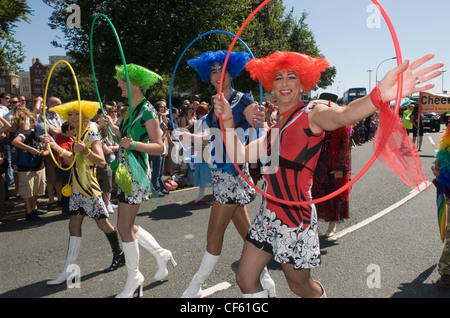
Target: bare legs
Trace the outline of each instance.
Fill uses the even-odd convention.
[[[232,221],[241,237],[244,239],[251,225],[246,206],[222,204],[214,201],[212,205],[208,226],[207,239],[207,251],[213,255],[220,255],[222,250],[224,234],[231,220]]]
[[[259,293],[264,290],[259,279],[260,274],[263,269],[270,260],[272,255],[258,248],[252,244],[246,241],[240,261],[238,270],[236,274],[236,280],[243,294],[252,294]],[[295,270],[292,264],[282,264],[281,266],[291,291],[297,295],[303,297],[319,297],[324,294],[324,292],[320,284],[311,279],[309,269]]]
[[[230,222],[233,222],[240,236],[244,240],[250,227],[251,223],[248,215],[246,206],[230,204],[223,204],[215,201],[212,206],[208,225],[207,238],[207,245],[205,254],[198,270],[188,287],[183,294],[181,298],[193,298],[202,297],[202,290],[201,286],[213,270],[221,253],[223,244],[224,234]],[[270,295],[275,296],[275,285],[269,275],[264,264],[258,274],[258,281],[260,274],[266,288],[270,289]]]

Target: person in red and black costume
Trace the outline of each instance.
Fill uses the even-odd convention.
[[[232,155],[235,161],[239,158],[246,158],[240,161],[253,162],[266,156],[268,160],[279,159],[278,167],[267,168],[264,177],[264,190],[269,197],[264,196],[261,207],[254,220],[248,233],[235,279],[246,298],[267,297],[267,292],[258,280],[261,271],[273,257],[281,266],[291,291],[302,297],[326,297],[325,291],[322,285],[310,277],[310,270],[320,265],[320,252],[317,228],[317,215],[314,204],[280,204],[275,198],[298,202],[311,200],[311,189],[313,182],[313,176],[320,153],[325,131],[331,131],[357,122],[379,111],[381,116],[378,134],[383,145],[380,155],[385,165],[396,165],[388,156],[396,150],[412,164],[407,167],[394,167],[394,171],[408,184],[424,180],[423,173],[417,163],[417,150],[405,131],[398,116],[392,116],[389,102],[396,98],[398,75],[403,73],[403,96],[433,88],[434,84],[420,85],[441,74],[439,68],[443,67],[443,62],[419,69],[421,65],[433,58],[434,54],[429,54],[410,64],[408,60],[389,72],[368,96],[354,101],[346,107],[330,107],[324,103],[312,101],[305,107],[300,101],[303,94],[314,89],[323,71],[329,67],[329,62],[322,58],[315,58],[295,52],[276,52],[266,57],[249,61],[246,67],[253,79],[260,81],[266,90],[274,94],[278,107],[280,120],[267,134],[244,147],[235,134],[233,129],[233,115],[230,107],[223,94],[214,97],[215,113],[221,115],[226,137],[227,148],[232,151],[236,149]],[[397,140],[391,140],[392,134],[401,139],[402,149],[396,149]],[[255,120],[263,121],[264,113],[259,111],[255,116]],[[388,125],[382,125],[382,120],[390,121]],[[380,144],[375,139],[374,146]]]

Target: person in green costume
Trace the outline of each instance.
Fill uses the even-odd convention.
[[[151,182],[151,171],[149,163],[149,154],[162,154],[164,150],[157,113],[154,108],[144,95],[149,88],[162,78],[159,75],[141,66],[130,63],[127,67],[130,92],[128,90],[125,68],[124,66],[116,66],[116,78],[119,87],[122,91],[122,96],[131,100],[130,110],[118,126],[114,125],[110,117],[106,116],[104,120],[120,143],[118,158],[119,168],[124,167],[131,178],[132,189],[123,189],[119,184],[118,191],[118,221],[117,228],[122,239],[128,276],[124,289],[115,297],[120,298],[131,298],[138,288],[138,296],[142,296],[142,289],[144,278],[139,269],[139,244],[155,256],[158,266],[158,270],[153,277],[157,280],[163,280],[168,274],[167,263],[171,260],[172,266],[177,266],[170,250],[162,248],[151,234],[139,226],[135,225],[135,219],[141,203],[149,199],[154,192]]]

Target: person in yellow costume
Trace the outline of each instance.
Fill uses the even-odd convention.
[[[70,236],[67,257],[63,270],[55,280],[47,281],[47,285],[57,285],[67,281],[73,270],[77,258],[81,250],[82,230],[82,223],[86,215],[95,220],[99,228],[105,233],[113,251],[113,263],[103,271],[108,272],[125,265],[124,255],[119,243],[117,232],[108,220],[109,215],[102,197],[102,193],[95,172],[96,166],[104,167],[106,163],[102,148],[100,135],[95,124],[91,124],[90,119],[94,117],[100,107],[99,102],[81,101],[81,117],[79,113],[80,107],[79,101],[74,101],[51,108],[64,120],[68,120],[72,126],[79,132],[80,123],[82,135],[72,145],[72,151],[68,151],[58,146],[50,136],[46,135],[45,140],[50,146],[54,150],[70,164],[75,160],[70,172],[69,184],[63,188],[63,195],[70,196],[69,203],[69,212],[70,216],[69,227]]]

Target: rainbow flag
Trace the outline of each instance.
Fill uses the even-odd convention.
[[[438,223],[440,234],[441,240],[444,241],[445,239],[445,235],[447,223],[447,214],[446,199],[444,193],[438,189],[437,198],[437,213]]]

